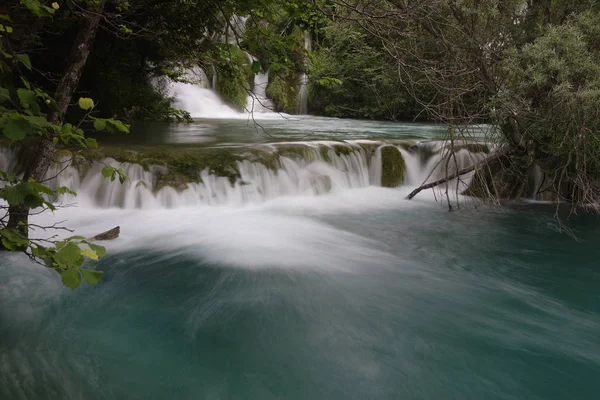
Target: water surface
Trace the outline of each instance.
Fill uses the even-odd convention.
[[[501,207],[471,207],[451,213],[428,192],[411,201],[403,200],[412,187],[394,188],[366,187],[334,191],[328,194],[283,196],[256,204],[135,209],[80,206],[37,217],[40,224],[63,219],[79,234],[88,236],[119,225],[123,228],[120,239],[107,244],[109,256],[90,267],[105,271],[105,281],[96,287],[85,286],[73,292],[63,287],[56,275],[15,254],[0,254],[0,399],[520,399],[594,399],[600,391],[600,272],[598,268],[600,221],[591,215],[574,216],[570,223],[579,240],[560,232],[551,205],[514,203]],[[230,130],[234,142],[245,136]],[[210,134],[213,141],[220,141],[220,134]]]

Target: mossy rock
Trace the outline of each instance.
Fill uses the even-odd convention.
[[[95,149],[86,149],[83,154],[85,158],[92,161],[107,158],[112,158],[119,162],[124,162],[142,165],[147,171],[150,165],[157,165],[166,167],[169,175],[179,175],[184,182],[200,182],[200,171],[208,168],[211,173],[217,176],[226,177],[233,183],[240,178],[237,163],[245,157],[234,149],[225,148],[186,147],[180,146],[142,146],[127,150],[116,147],[103,147]]]
[[[158,174],[155,179],[154,186],[154,190],[158,191],[164,187],[168,186],[173,188],[180,192],[187,188],[187,183],[191,183],[185,176],[174,173],[166,173],[164,174]]]
[[[276,145],[277,153],[282,156],[287,157],[304,159],[306,155],[306,151],[307,145],[302,143],[294,144],[296,143],[286,143],[284,144],[280,144]]]
[[[406,168],[405,161],[400,151],[396,146],[386,145],[381,148],[382,171],[381,186],[391,188],[398,187],[404,179]]]
[[[360,151],[362,149],[359,147],[355,147],[349,144],[345,143],[341,143],[339,144],[335,144],[332,146],[337,156],[345,155],[349,155],[356,151]]]

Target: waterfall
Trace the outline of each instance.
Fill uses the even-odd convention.
[[[255,75],[254,80],[254,84],[253,93],[248,96],[246,108],[248,112],[253,113],[272,113],[273,107],[272,101],[267,98],[266,91],[267,86],[269,77],[268,72],[264,73],[260,72]]]
[[[203,69],[197,68],[187,72],[188,78],[195,83],[188,83],[170,82],[170,94],[175,97],[175,107],[189,112],[192,118],[223,119],[241,119],[245,118],[264,119],[278,119],[284,116],[272,111],[274,105],[266,96],[266,88],[268,84],[268,72],[256,74],[254,80],[254,93],[248,96],[245,112],[240,112],[225,103],[216,92],[217,73],[213,66],[213,72],[212,85]]]
[[[221,100],[216,92],[212,89],[206,88],[201,85],[180,83],[172,83],[171,90],[175,98],[175,107],[189,112],[192,118],[211,118],[234,119],[243,117],[244,115],[226,104]]]
[[[299,114],[308,114],[308,89],[309,81],[308,76],[305,71],[300,76],[299,102]],[[309,31],[304,31],[304,47],[307,52],[310,52],[312,49],[312,38]],[[306,56],[305,61],[305,68],[309,67],[308,66],[308,59]]]
[[[367,140],[349,140],[344,142],[322,141],[276,143],[245,148],[222,149],[233,152],[234,164],[224,167],[222,159],[216,158],[198,167],[197,177],[193,182],[188,179],[177,182],[173,177],[175,172],[164,166],[145,166],[108,159],[93,163],[82,169],[85,161],[71,165],[73,156],[69,155],[55,163],[48,171],[47,184],[52,187],[67,186],[78,192],[78,196],[64,195],[55,201],[62,204],[77,203],[82,206],[94,208],[164,208],[225,205],[236,206],[259,203],[282,196],[316,196],[331,192],[382,185],[384,175],[389,175],[389,167],[393,161],[382,156],[382,149],[392,147],[397,149],[397,154],[407,167],[400,178],[401,185],[416,186],[424,182],[430,174],[429,181],[436,180],[446,175],[446,164],[451,174],[456,168],[463,168],[485,157],[485,153],[460,149],[451,157],[441,142],[433,142],[425,146],[398,144]],[[128,181],[123,184],[102,177],[101,170],[107,164],[122,168],[128,177]],[[14,152],[3,149],[0,153],[0,165],[10,173],[16,166]],[[460,190],[464,190],[471,177],[467,176],[449,183],[449,188],[454,190],[458,181]],[[419,149],[428,146],[441,147],[436,153],[430,154]],[[219,176],[214,169],[234,171],[228,176]]]

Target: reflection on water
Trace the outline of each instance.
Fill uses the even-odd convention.
[[[418,139],[423,140],[440,138],[446,134],[447,129],[445,125],[422,123],[402,123],[375,121],[358,121],[330,118],[322,118],[306,116],[292,116],[277,120],[199,120],[189,124],[148,123],[140,122],[133,123],[130,135],[104,134],[96,135],[102,143],[151,144],[165,144],[188,143],[219,145],[230,143],[260,143],[287,140],[337,140],[360,139]],[[481,126],[470,129],[467,135],[477,138],[487,137],[492,131],[489,126]]]

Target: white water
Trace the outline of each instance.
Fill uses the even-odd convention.
[[[166,167],[152,166],[146,170],[139,164],[120,163],[110,158],[94,163],[84,176],[66,160],[51,167],[47,174],[48,184],[53,187],[66,186],[76,191],[79,196],[64,195],[57,201],[62,204],[76,203],[85,208],[174,208],[208,206],[229,206],[236,207],[262,203],[281,197],[312,197],[332,193],[342,193],[348,190],[382,185],[382,165],[381,148],[389,143],[370,141],[356,141],[336,142],[314,141],[263,145],[262,150],[278,157],[278,165],[275,171],[259,162],[246,160],[236,162],[240,177],[231,183],[229,178],[210,174],[208,166],[199,173],[201,182],[185,184],[185,189],[179,191],[169,186],[160,187],[156,186],[161,175],[169,173]],[[449,174],[457,169],[454,156],[447,162],[443,150],[431,155],[418,151],[410,152],[398,147],[407,165],[403,186],[413,187],[423,183],[432,171],[429,181],[445,176],[447,163]],[[121,168],[129,178],[124,184],[104,178],[100,172],[106,164]],[[485,153],[471,153],[467,150],[460,150],[455,154],[459,169],[483,159]],[[3,150],[0,154],[0,166],[9,171],[14,168],[14,154]],[[458,184],[456,180],[451,181],[448,185],[450,193],[465,190],[470,180],[470,176],[464,176]],[[445,185],[437,189],[445,192]],[[285,148],[297,149],[291,153]]]
[[[247,112],[256,114],[257,113],[266,113],[273,114],[273,104],[271,100],[267,98],[266,91],[268,84],[269,75],[268,72],[255,74],[254,83],[254,87],[251,95],[248,96],[246,108]]]
[[[146,248],[161,251],[168,257],[174,257],[183,252],[189,256],[197,255],[214,263],[245,268],[267,268],[274,265],[287,268],[337,269],[351,273],[360,266],[368,265],[371,259],[386,260],[390,256],[379,249],[379,245],[367,238],[355,235],[320,221],[321,216],[361,214],[367,210],[396,210],[434,207],[437,203],[433,191],[422,192],[416,200],[408,201],[404,197],[427,177],[429,165],[443,158],[441,152],[422,160],[423,152],[400,149],[407,166],[404,184],[394,189],[380,187],[382,171],[381,147],[390,143],[363,140],[345,142],[297,142],[264,145],[274,153],[281,146],[300,146],[304,151],[294,155],[280,156],[280,167],[274,172],[258,162],[242,161],[237,164],[241,177],[232,185],[227,178],[213,175],[206,169],[201,172],[202,182],[189,184],[183,192],[167,187],[157,190],[156,179],[166,168],[155,166],[145,170],[139,165],[120,163],[108,159],[103,162],[122,167],[130,180],[123,185],[101,177],[102,163],[95,163],[83,178],[73,166],[57,163],[48,172],[49,178],[64,170],[61,174],[49,181],[50,185],[66,185],[78,191],[78,197],[64,196],[56,202],[62,204],[77,203],[77,207],[60,208],[54,213],[44,213],[33,217],[34,223],[47,226],[63,220],[77,234],[90,236],[120,225],[122,230],[120,239],[108,245],[112,254],[133,249]],[[0,150],[0,166],[9,169],[14,167],[14,153]],[[482,158],[484,153],[458,157],[459,168],[465,167],[460,163]],[[336,145],[354,149],[350,154],[336,153]],[[323,158],[323,145],[328,147],[327,156]],[[59,231],[58,236],[73,234]],[[430,179],[438,179],[437,171]]]
[[[300,80],[300,84],[299,97],[298,101],[299,103],[299,114],[308,114],[308,95],[309,79],[307,73],[302,73]],[[307,52],[310,52],[312,49],[312,39],[309,31],[304,31],[304,47]],[[305,67],[308,67],[308,57],[305,60]]]

